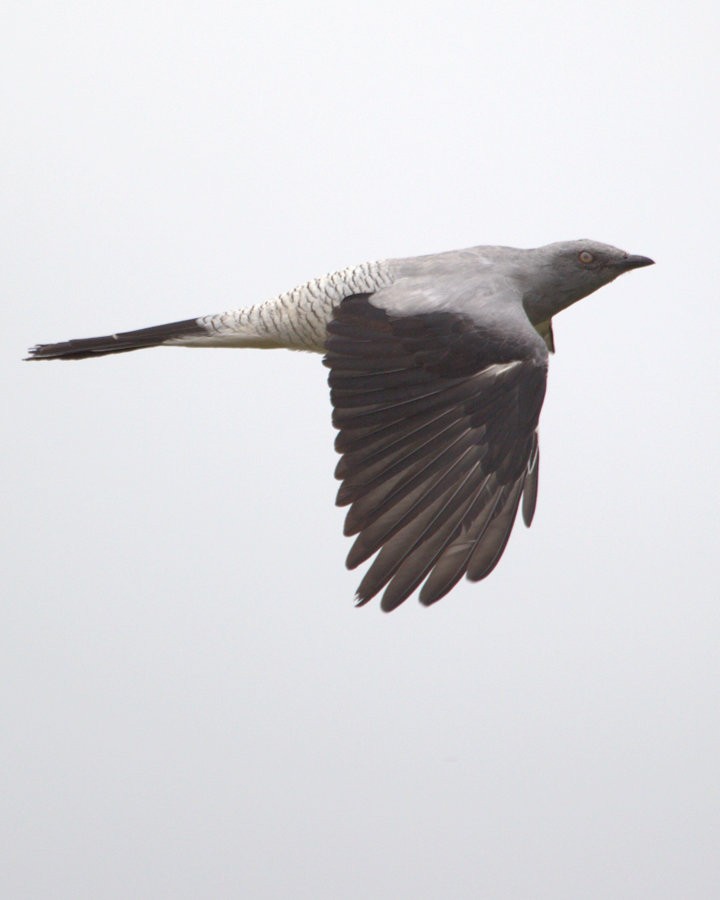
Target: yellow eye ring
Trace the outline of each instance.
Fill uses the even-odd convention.
[[[584,250],[579,253],[578,257],[580,262],[584,264],[588,264],[593,262],[594,258],[593,254],[586,250]]]

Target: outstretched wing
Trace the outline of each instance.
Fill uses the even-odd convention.
[[[384,588],[382,608],[389,611],[404,601],[424,580],[419,600],[428,605],[443,597],[465,573],[472,581],[486,577],[496,565],[507,543],[523,493],[523,515],[528,526],[532,520],[537,490],[538,449],[536,428],[546,386],[547,352],[541,339],[521,310],[508,309],[508,314],[479,324],[468,316],[447,311],[397,316],[373,305],[370,294],[350,296],[337,309],[328,327],[325,364],[328,368],[337,450],[342,454],[335,476],[342,480],[337,505],[349,505],[344,533],[357,536],[346,563],[352,569],[380,551],[360,584],[356,603],[365,603]]]

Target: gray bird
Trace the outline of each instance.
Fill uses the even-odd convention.
[[[322,277],[263,303],[247,308],[108,336],[37,345],[30,350],[30,359],[79,359],[157,346],[285,348],[325,353],[339,460],[335,476],[342,481],[336,503],[350,507],[345,520],[345,535],[357,535],[346,562],[351,569],[377,554],[357,590],[356,605],[363,605],[384,588],[381,605],[386,612],[397,607],[422,584],[419,600],[428,606],[442,597],[465,575],[474,582],[487,576],[498,562],[508,541],[521,499],[523,520],[529,527],[535,511],[538,483],[538,420],[545,393],[549,352],[554,352],[552,316],[628,271],[654,262],[595,241],[581,240],[528,249],[484,246],[412,258],[391,259],[348,268]]]

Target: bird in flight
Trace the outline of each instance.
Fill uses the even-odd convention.
[[[255,306],[113,335],[33,346],[29,360],[82,359],[158,346],[282,348],[322,353],[327,366],[339,462],[335,473],[340,482],[337,505],[348,506],[344,534],[356,536],[346,563],[351,569],[375,556],[359,586],[355,603],[361,606],[383,590],[381,608],[390,612],[420,587],[419,600],[427,606],[442,598],[465,574],[472,582],[485,578],[498,563],[510,535],[519,505],[526,526],[532,523],[537,498],[539,455],[537,426],[545,392],[549,353],[554,352],[552,316],[631,269],[651,265],[654,261],[596,241],[578,240],[529,249],[483,246],[417,257],[382,260],[336,271]]]

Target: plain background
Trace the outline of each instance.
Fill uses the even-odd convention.
[[[718,471],[719,301],[717,3],[447,3],[8,2],[2,12],[1,262],[3,419],[2,712],[2,896],[10,898],[713,898],[720,896]],[[540,507],[530,532],[519,524],[499,568],[481,585],[461,584],[431,611],[411,600],[391,616],[351,605],[359,574],[344,571],[343,512],[335,508],[333,433],[323,367],[318,357],[272,351],[159,350],[75,364],[20,363],[27,345],[156,324],[249,304],[350,263],[490,243],[530,246],[583,236],[655,257],[657,266],[628,275],[559,316],[542,432]]]

